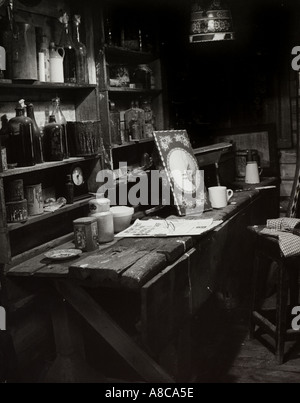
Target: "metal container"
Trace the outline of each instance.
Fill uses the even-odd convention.
[[[82,157],[87,156],[96,155],[100,153],[100,140],[101,126],[100,121],[83,121],[81,122],[68,122],[67,126],[67,130],[71,144],[72,152],[72,156],[78,157]]]
[[[24,200],[11,202],[6,203],[7,222],[10,223],[20,223],[24,222],[28,220],[28,214],[27,201],[25,198]]]
[[[26,189],[26,197],[28,201],[28,212],[30,216],[34,216],[43,214],[44,212],[43,206],[44,208],[44,206],[42,194],[42,184],[36,184],[38,185],[27,186]]]
[[[24,200],[25,196],[24,195],[24,184],[22,179],[18,179],[13,181],[8,184],[7,195],[7,201],[10,202],[20,201]]]
[[[259,164],[259,155],[258,151],[253,149],[249,150],[237,150],[235,154],[236,175],[238,181],[239,180],[244,180],[246,175],[246,170],[247,162],[251,161],[255,161]]]
[[[75,245],[76,249],[79,249],[85,252],[89,252],[94,251],[98,249],[98,225],[97,218],[91,217],[83,218],[78,219],[73,222],[74,228]]]

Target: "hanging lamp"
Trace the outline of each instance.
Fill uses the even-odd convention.
[[[203,6],[201,2],[198,1],[193,3],[191,14],[190,38],[190,43],[221,41],[235,40],[235,36],[233,28],[233,24],[231,12],[225,2],[221,0],[212,0],[207,7]]]

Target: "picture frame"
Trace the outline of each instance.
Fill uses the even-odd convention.
[[[199,170],[198,162],[195,156],[186,130],[169,130],[167,131],[154,131],[154,138],[157,149],[159,153],[160,165],[164,170],[172,193],[174,204],[176,205],[179,216],[183,216],[195,214],[201,214],[206,210],[211,209],[208,195],[204,181],[204,172]]]

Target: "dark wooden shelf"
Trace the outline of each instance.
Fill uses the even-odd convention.
[[[138,51],[133,50],[126,48],[115,46],[104,45],[104,52],[105,50],[107,56],[109,57],[123,59],[121,58],[125,58],[127,63],[129,62],[127,61],[138,62],[143,62],[147,63],[159,58],[160,57],[150,52]]]
[[[38,171],[42,171],[42,170],[54,168],[71,164],[82,162],[91,159],[99,158],[96,156],[90,157],[75,157],[67,159],[62,161],[54,162],[47,162],[30,167],[24,167],[20,168],[10,169],[1,173],[0,174],[0,178],[4,178],[11,177],[19,175],[22,175]]]
[[[96,85],[90,84],[78,84],[56,83],[47,83],[36,81],[30,82],[10,80],[0,80],[0,89],[36,89],[41,90],[39,89],[54,90],[92,90],[96,88]]]
[[[147,94],[155,96],[159,95],[162,91],[161,89],[151,89],[151,90],[139,88],[119,87],[108,87],[108,89],[103,90],[106,91],[106,90],[110,93],[126,94],[130,93],[141,94]]]
[[[37,216],[31,216],[26,222],[22,223],[9,223],[8,226],[8,231],[11,232],[40,222],[51,218],[58,215],[72,211],[76,209],[84,206],[88,204],[89,201],[93,199],[93,197],[87,195],[86,198],[80,200],[75,202],[71,205],[67,205],[56,211],[52,213],[45,213],[41,215]]]
[[[130,142],[124,143],[120,145],[114,145],[113,144],[112,149],[118,149],[127,147],[139,144],[142,144],[154,142],[154,139],[143,139],[139,140],[135,140]]]

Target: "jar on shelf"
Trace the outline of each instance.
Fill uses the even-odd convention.
[[[49,123],[45,125],[44,131],[44,135],[43,139],[45,154],[45,160],[50,162],[51,161],[62,161],[64,157],[63,143],[62,126],[56,122],[55,116],[51,115],[49,119]]]
[[[134,72],[133,77],[134,77],[134,81],[136,85],[136,88],[146,89],[149,90],[152,88],[153,78],[153,73],[151,69],[148,65],[144,64],[140,64]]]
[[[120,113],[116,108],[116,107],[115,103],[110,101],[109,103],[110,107],[110,112],[111,132],[111,140],[112,144],[117,145],[121,145],[122,143],[121,132],[121,128]]]

